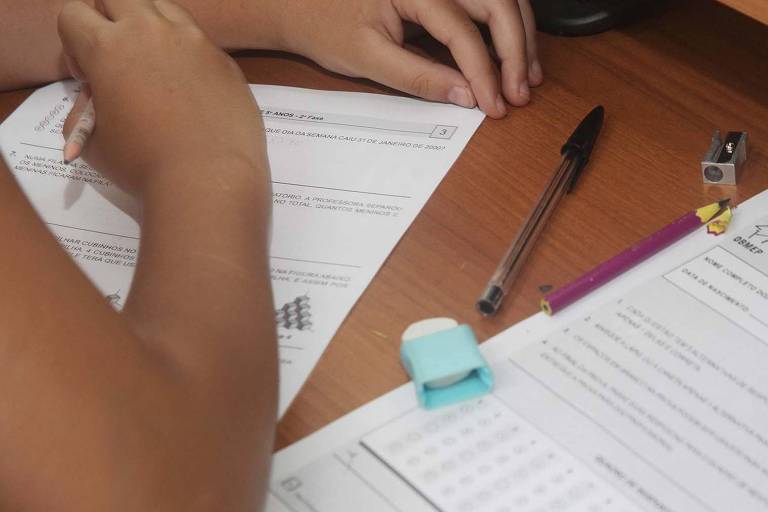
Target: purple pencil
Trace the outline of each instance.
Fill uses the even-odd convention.
[[[567,285],[551,293],[541,300],[541,308],[547,315],[552,315],[588,294],[594,290],[653,255],[714,218],[729,204],[730,199],[725,199],[692,211],[612,258],[602,263],[589,272]]]

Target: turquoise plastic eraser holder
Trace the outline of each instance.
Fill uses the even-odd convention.
[[[423,408],[431,409],[467,400],[489,393],[493,387],[493,378],[491,370],[479,350],[474,332],[465,324],[412,339],[403,341],[401,348],[401,358],[404,366],[414,383],[418,400]],[[453,381],[453,377],[464,375],[465,376],[445,386],[444,381]]]

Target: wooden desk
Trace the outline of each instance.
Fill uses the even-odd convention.
[[[765,0],[720,0],[721,3],[728,5],[753,18],[765,24],[768,24],[768,6],[765,2]]]
[[[407,380],[397,357],[401,332],[411,322],[433,316],[448,316],[472,324],[481,340],[536,312],[542,284],[560,286],[694,207],[728,195],[740,202],[768,187],[768,28],[713,1],[678,0],[664,13],[623,30],[588,38],[568,39],[541,36],[541,53],[547,77],[528,107],[514,111],[503,121],[486,121],[353,310],[279,427],[277,447],[285,446]],[[559,147],[584,114],[598,102],[607,108],[606,124],[590,164],[574,194],[564,200],[535,249],[523,273],[496,319],[481,319],[473,308],[474,302],[559,159]],[[372,83],[331,75],[305,60],[268,52],[243,54],[238,59],[250,82],[342,90],[391,93]],[[699,166],[714,128],[748,130],[753,146],[746,172],[738,188],[702,185]],[[8,115],[29,92],[0,94],[0,119]]]

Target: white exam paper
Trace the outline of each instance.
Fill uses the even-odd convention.
[[[503,332],[481,346],[492,365],[496,379],[495,393],[480,400],[430,412],[418,408],[411,384],[400,387],[275,455],[268,511],[316,512],[377,511],[605,512],[609,511],[756,512],[768,509],[768,317],[768,191],[739,206],[728,233],[720,237],[707,236],[701,229],[552,319],[539,314]]]
[[[252,90],[264,114],[273,184],[272,278],[280,347],[280,415],[288,407],[347,314],[470,139],[484,117],[480,111],[398,97],[252,85]],[[61,127],[76,94],[76,83],[63,81],[38,90],[0,126],[0,150],[10,169],[44,221],[86,274],[117,308],[121,307],[130,286],[138,249],[139,227],[131,216],[138,208],[134,201],[79,159],[71,165],[63,164]],[[205,244],[205,233],[200,233],[200,242]]]

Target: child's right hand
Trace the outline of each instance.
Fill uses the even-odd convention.
[[[199,168],[201,162],[209,162],[211,173],[227,170],[227,162],[267,168],[263,126],[256,103],[240,70],[230,57],[211,43],[186,10],[167,0],[102,0],[103,14],[79,0],[66,4],[59,17],[59,30],[66,54],[76,75],[87,82],[94,101],[97,121],[95,130],[85,149],[84,158],[110,176],[118,185],[132,192],[144,193],[150,178],[170,175],[170,181],[189,179],[188,168]],[[65,134],[69,133],[88,97],[82,94],[65,125]]]

